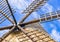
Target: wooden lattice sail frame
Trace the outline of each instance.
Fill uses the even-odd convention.
[[[15,38],[18,39],[18,38],[16,38],[16,35],[20,35],[20,33],[23,33],[23,35],[21,35],[22,37],[24,34],[27,37],[28,40],[27,41],[25,40],[20,42],[25,42],[26,41],[26,42],[29,42],[30,41],[30,42],[56,42],[47,34],[47,32],[42,28],[41,25],[39,25],[39,23],[36,24],[36,22],[46,21],[46,20],[49,20],[53,18],[59,18],[60,16],[59,14],[58,15],[55,15],[54,16],[50,14],[50,16],[49,17],[40,18],[41,19],[33,20],[28,22],[29,22],[23,23],[28,16],[34,11],[35,11],[36,8],[37,8],[38,6],[41,6],[42,7],[44,5],[44,3],[46,3],[47,2],[47,0],[36,0],[31,3],[31,5],[30,5],[26,8],[26,10],[23,11],[23,13],[25,13],[27,15],[23,17],[21,21],[17,24],[16,20],[11,9],[10,5],[9,5],[8,0],[4,0],[7,4],[9,8],[9,10],[11,12],[11,15],[13,17],[13,19],[10,18],[10,17],[8,17],[8,15],[6,15],[6,13],[4,13],[5,12],[0,9],[0,12],[3,16],[5,16],[13,25],[0,28],[0,30],[6,30],[6,29],[9,29],[10,31],[4,35],[4,34],[2,38],[0,38],[0,42],[9,42],[10,39],[12,39],[12,41],[10,41],[10,42],[19,42],[19,40],[17,40],[16,41],[14,40]],[[37,38],[37,37],[33,37],[31,38],[32,35],[28,35],[29,33],[34,32],[36,31],[37,33],[36,33],[36,36],[38,35],[39,32],[39,36],[38,37],[40,37],[41,35],[42,39],[41,38],[39,38],[39,40],[36,40],[34,38]],[[40,33],[44,33],[42,35]],[[42,37],[42,35],[45,35]],[[32,29],[30,30],[30,28]],[[0,4],[1,4],[1,1]],[[35,33],[32,33],[35,34]],[[34,3],[36,3],[34,4]],[[33,5],[35,5],[33,6]],[[33,24],[33,23],[35,23]],[[36,25],[38,25],[36,26]],[[3,1],[3,0],[2,0]],[[19,36],[18,37],[19,37]],[[33,39],[34,39],[34,40]],[[41,41],[40,41],[41,40]]]

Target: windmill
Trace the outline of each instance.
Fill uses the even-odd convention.
[[[13,25],[8,26],[4,27],[2,27],[1,26],[0,31],[9,29],[9,32],[5,34],[0,38],[0,42],[55,42],[49,35],[41,26],[38,22],[42,22],[52,20],[54,18],[55,18],[59,19],[60,15],[59,14],[59,10],[54,13],[55,12],[52,12],[41,15],[39,15],[44,17],[39,19],[28,21],[30,22],[24,22],[28,16],[40,6],[41,7],[49,0],[35,0],[26,8],[27,9],[22,12],[23,13],[27,14],[26,15],[26,17],[25,15],[19,23],[17,23],[15,18],[13,14],[12,8],[11,8],[9,3],[8,0],[1,0],[0,3],[1,8],[0,9],[0,17],[1,21],[0,19],[0,24],[6,20],[7,18]],[[14,17],[11,19],[10,16]],[[55,14],[55,15],[54,16],[54,14]],[[47,18],[47,16],[48,16],[48,17]]]

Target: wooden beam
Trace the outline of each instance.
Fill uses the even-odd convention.
[[[0,40],[1,42],[1,37]]]
[[[37,19],[39,20],[33,20],[25,23],[21,23],[18,25],[26,25],[38,22],[41,20]]]
[[[0,27],[0,30],[3,30],[10,29],[14,26],[12,25],[13,26],[2,27]]]
[[[25,23],[21,23],[18,25],[26,25],[34,23],[39,22],[45,21],[52,20],[55,18],[55,19],[59,19],[60,18],[60,14],[57,15],[59,16],[55,15],[51,16],[44,18],[46,17],[42,18],[39,19],[35,20],[33,20]]]
[[[15,28],[15,26],[11,28],[9,32],[3,35],[0,41],[1,42],[12,32]]]

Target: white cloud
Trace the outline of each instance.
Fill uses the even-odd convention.
[[[22,11],[27,7],[28,7],[29,4],[33,1],[35,0],[29,0],[31,1],[27,0],[8,0],[11,6],[14,8],[19,10],[19,12]]]
[[[50,26],[52,29],[56,29],[57,27],[52,23],[51,22]]]
[[[60,10],[60,6],[56,9]]]
[[[24,0],[9,0],[9,2],[11,5],[12,6],[20,10],[20,9],[24,9],[25,6],[26,8],[26,4]],[[24,3],[24,4],[23,5],[23,3]]]
[[[60,22],[60,18],[59,20],[56,21]]]
[[[40,17],[38,13],[37,12],[33,12],[31,16],[36,19],[39,19]]]
[[[0,31],[0,37],[1,37],[10,30],[2,30],[4,31]]]
[[[51,5],[47,3],[40,9],[44,12],[52,12],[53,10],[53,9],[52,5]]]
[[[60,32],[56,32],[58,31],[55,29],[53,29],[51,33],[51,36],[58,42],[60,42]]]

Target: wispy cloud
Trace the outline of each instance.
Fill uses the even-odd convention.
[[[53,6],[47,3],[41,8],[42,11],[46,13],[47,12],[52,12],[53,10]]]
[[[4,31],[0,31],[0,37],[1,37],[10,30],[2,30]]]
[[[51,33],[51,36],[58,42],[60,42],[60,32],[59,32],[55,29],[53,29]]]
[[[19,14],[21,10],[22,11],[27,8],[25,7],[28,7],[29,3],[30,5],[32,1],[35,1],[33,0],[8,0],[11,6],[16,9],[19,10]]]
[[[59,10],[60,10],[60,6],[56,9]]]
[[[36,19],[39,19],[40,17],[38,13],[37,12],[33,12],[31,16]]]
[[[26,6],[26,4],[24,0],[9,0],[9,2],[13,8],[16,8],[20,10],[25,8]]]

